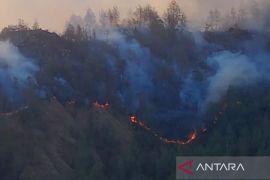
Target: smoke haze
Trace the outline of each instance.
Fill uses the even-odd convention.
[[[0,41],[0,86],[1,86],[0,90],[3,91],[4,95],[11,101],[16,101],[18,98],[18,94],[30,78],[35,79],[34,77],[34,73],[38,70],[38,67],[32,63],[30,59],[24,57],[14,45],[7,41]]]
[[[247,55],[225,51],[214,55],[207,60],[211,66],[216,68],[216,72],[213,76],[209,77],[208,96],[206,99],[206,103],[215,103],[219,101],[221,97],[225,94],[230,87],[241,87],[246,86],[253,85],[260,80],[266,79],[269,80],[270,75],[268,71],[265,71],[265,67],[258,65],[258,61],[264,61],[264,66],[269,66],[269,62],[266,61],[269,60],[269,57],[265,57],[268,59],[257,59],[258,58],[263,58],[257,56],[256,59],[250,59]]]
[[[198,122],[210,104],[218,103],[226,94],[231,87],[250,87],[262,80],[269,81],[270,74],[269,55],[264,47],[267,43],[262,40],[267,29],[267,23],[266,9],[261,7],[265,1],[260,1],[258,8],[254,5],[243,20],[239,7],[244,7],[247,11],[251,1],[225,1],[213,1],[185,0],[179,1],[188,16],[188,23],[195,22],[206,23],[199,18],[207,19],[209,10],[220,7],[221,10],[212,17],[211,28],[204,31],[191,31],[186,27],[172,31],[166,25],[166,21],[161,21],[156,15],[150,20],[138,17],[138,23],[131,18],[130,22],[113,24],[106,14],[99,20],[99,9],[112,7],[115,2],[107,3],[102,1],[98,3],[99,7],[85,5],[91,1],[83,0],[76,2],[69,0],[64,2],[60,1],[47,1],[46,5],[54,3],[63,9],[64,13],[54,13],[58,8],[52,8],[48,16],[42,9],[41,14],[32,15],[28,17],[37,17],[42,26],[57,29],[62,28],[66,22],[70,24],[62,36],[53,35],[40,29],[23,29],[22,33],[30,33],[23,41],[27,42],[32,33],[39,39],[33,44],[29,46],[28,53],[35,55],[32,51],[40,42],[41,52],[46,51],[43,55],[37,54],[33,58],[47,63],[40,66],[41,70],[37,77],[37,86],[43,97],[47,98],[55,96],[63,102],[70,100],[83,100],[84,104],[89,105],[96,101],[109,102],[112,106],[131,114],[138,114],[144,119],[171,122],[181,121],[181,123],[195,125],[190,119]],[[16,47],[8,42],[0,42],[1,84],[6,93],[11,92],[18,93],[14,90],[18,80],[20,86],[25,84],[30,76],[35,79],[34,75],[38,69],[29,59],[22,56]],[[149,3],[158,9],[161,15],[168,2],[160,1],[139,1],[130,3],[124,2],[118,3],[119,8],[122,13],[130,7],[136,7],[136,5]],[[81,45],[74,49],[55,47],[50,44],[45,46],[48,37],[56,42],[74,46]],[[228,23],[232,18],[226,14],[232,6],[238,7],[235,20]],[[26,9],[27,4],[20,4],[13,0],[8,3],[22,5],[22,9]],[[37,2],[31,6],[45,6],[44,2]],[[9,28],[5,28],[4,34],[9,34]],[[88,6],[94,11],[89,10],[85,16]],[[19,28],[15,28],[15,33],[20,32]],[[39,40],[43,34],[44,42]],[[55,18],[50,16],[58,14]],[[256,25],[250,23],[256,21]],[[50,21],[45,21],[50,17]]]
[[[0,29],[10,24],[16,24],[19,18],[21,18],[31,25],[37,19],[42,27],[54,31],[62,32],[65,23],[69,18],[73,14],[77,14],[83,16],[87,8],[91,8],[97,14],[99,14],[100,10],[110,8],[113,6],[118,6],[121,12],[122,18],[127,16],[130,9],[133,9],[139,5],[143,5],[150,4],[154,7],[159,11],[160,15],[162,15],[167,6],[169,2],[168,0],[138,0],[134,1],[118,0],[111,0],[113,1],[105,0],[56,0],[45,0],[47,1],[39,0],[29,0],[25,1],[19,0],[1,0],[0,13]],[[224,12],[228,11],[232,7],[238,8],[241,3],[249,2],[249,0],[182,0],[178,0],[178,2],[187,16],[190,22],[197,25],[201,25],[202,21],[205,21],[207,15],[210,10],[216,8]],[[267,0],[259,0],[260,7],[265,7],[264,4],[268,2]]]

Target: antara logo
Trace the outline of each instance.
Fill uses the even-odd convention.
[[[210,171],[219,171],[217,172],[224,171],[245,171],[245,169],[242,163],[200,163],[196,166],[195,170],[196,172],[203,171],[203,172]],[[193,171],[193,160],[190,160],[184,163],[179,165],[178,168],[180,170],[190,175],[194,175],[192,169]]]
[[[184,163],[179,165],[178,168],[182,171],[190,175],[193,175],[192,169],[193,165],[193,160],[190,160]],[[185,168],[185,166],[188,166],[188,169]]]
[[[243,167],[242,163],[236,164],[238,163],[209,163],[211,164],[205,163],[199,163],[199,164],[196,169],[196,171],[202,170],[203,171],[245,171],[244,166]]]

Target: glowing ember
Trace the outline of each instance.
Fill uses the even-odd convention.
[[[193,141],[194,140],[197,138],[197,132],[195,131],[193,131],[190,136],[189,140]]]
[[[135,116],[130,116],[130,119],[131,123],[136,124],[138,123],[137,117]]]
[[[196,131],[195,130],[193,131],[192,132],[189,136],[189,138],[185,141],[177,141],[177,144],[181,144],[184,145],[189,144],[194,141],[197,137],[198,135]]]

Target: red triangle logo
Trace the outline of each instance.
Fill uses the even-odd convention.
[[[190,160],[184,163],[179,165],[178,168],[180,170],[190,175],[193,175],[192,168],[193,164],[193,160]]]

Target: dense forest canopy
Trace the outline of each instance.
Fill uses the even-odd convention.
[[[270,62],[270,43],[268,13],[266,9],[260,9],[256,1],[239,8],[234,7],[228,13],[223,13],[216,9],[210,11],[204,26],[196,30],[189,28],[190,21],[176,1],[172,0],[162,16],[151,5],[139,6],[131,12],[128,17],[123,18],[117,6],[101,11],[98,16],[89,8],[83,17],[73,14],[67,22],[64,32],[60,34],[41,29],[37,20],[31,28],[21,18],[17,25],[11,25],[3,29],[0,35],[0,116],[0,179],[149,179],[175,179],[175,155],[269,155],[270,147],[269,119],[270,111]],[[155,133],[170,139],[188,139],[191,132],[196,132],[196,140],[176,145],[155,137]],[[128,119],[132,117],[133,125]]]

